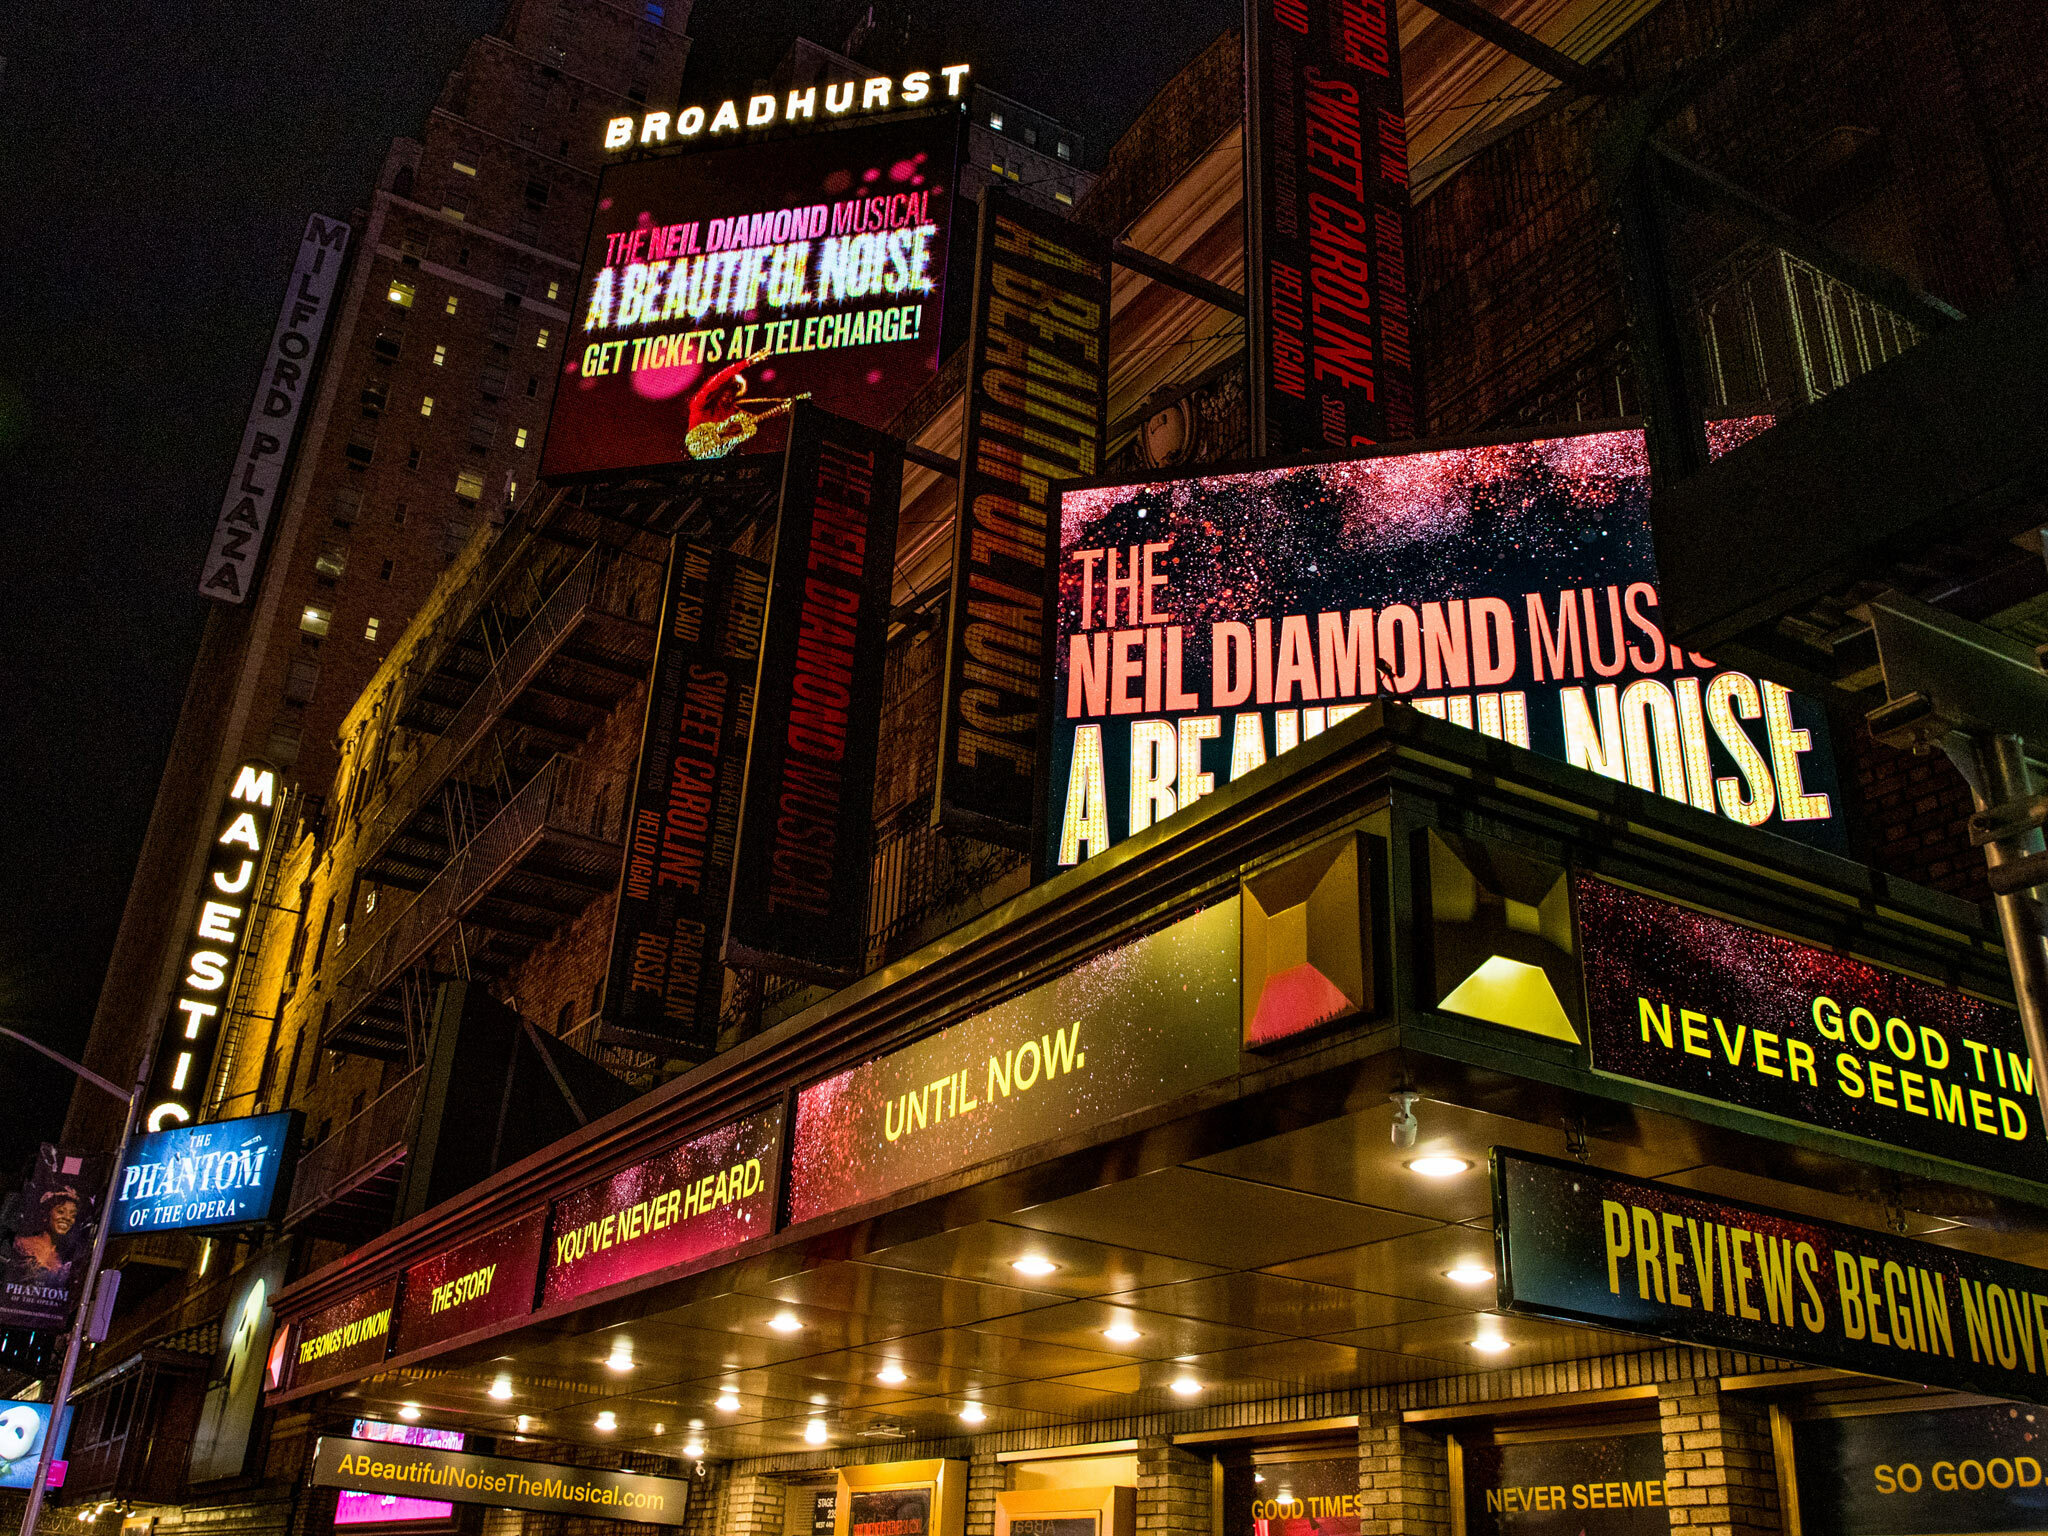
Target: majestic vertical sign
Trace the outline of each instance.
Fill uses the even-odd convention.
[[[1045,626],[1053,579],[1059,482],[1098,473],[1107,427],[1110,268],[1105,240],[992,188],[983,195],[969,353],[936,808],[936,822],[998,844],[1027,849],[1034,822],[1041,720],[1046,701]]]
[[[1406,277],[1407,145],[1394,8],[1387,0],[1247,0],[1246,200],[1253,448],[1255,456],[1362,446],[1414,434],[1415,406]]]
[[[637,1032],[671,1039],[706,1057],[715,1049],[724,975],[718,955],[726,914],[767,592],[767,574],[758,564],[724,551],[679,541],[671,552],[656,661],[651,679],[605,994],[608,1022]]]
[[[351,235],[347,223],[314,214],[308,220],[269,350],[199,585],[203,596],[233,604],[245,603],[252,589],[254,572],[279,495],[305,397],[310,390],[315,361],[331,312],[333,295]]]
[[[2018,1016],[2013,1010],[1827,950],[1580,875],[1574,883],[1574,905],[1583,960],[1592,1063],[1596,1070],[2048,1185],[2048,1135],[2044,1135],[2032,1065]]]
[[[806,405],[795,416],[786,460],[724,952],[726,963],[827,982],[851,981],[862,969],[873,832],[872,802],[879,745],[882,667],[890,608],[902,471],[901,447],[881,433]]]
[[[259,761],[248,761],[234,771],[209,850],[182,969],[156,1057],[146,1113],[147,1130],[157,1131],[193,1120],[202,1110],[233,980],[261,888],[260,877],[271,846],[279,788],[276,770]]]
[[[105,1157],[69,1151],[46,1143],[41,1146],[30,1178],[17,1197],[11,1228],[0,1251],[0,1327],[57,1330],[67,1327],[85,1282],[108,1174]]]
[[[2048,1390],[2048,1272],[1926,1242],[1804,1217],[1496,1147],[1492,1160],[1500,1306],[1511,1311],[2031,1403]]]
[[[1068,867],[1163,820],[1383,698],[1738,822],[1836,847],[1841,837],[1824,711],[1816,702],[1683,649],[1662,632],[1643,433],[1623,430],[1373,456],[1164,482],[1103,485],[1065,491],[1061,505],[1047,844],[1052,868]],[[1713,444],[1725,450],[1768,422],[1713,423]]]

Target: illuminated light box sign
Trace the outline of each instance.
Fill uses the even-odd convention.
[[[668,1525],[682,1525],[690,1484],[679,1480],[563,1464],[532,1462],[421,1446],[326,1436],[316,1442],[311,1481],[313,1486],[343,1488],[369,1494],[422,1498]]]
[[[1047,851],[1053,868],[1069,867],[1155,824],[1379,699],[1404,701],[1435,716],[1736,821],[1836,846],[1835,773],[1820,705],[1671,645],[1660,630],[1646,456],[1640,431],[1622,430],[1153,483],[1128,483],[1070,490],[1062,497]],[[1715,424],[1723,450],[1766,426],[1767,421]]]
[[[290,1385],[299,1388],[344,1375],[386,1359],[398,1283],[395,1277],[299,1321],[294,1337]]]
[[[402,1524],[449,1520],[453,1513],[453,1503],[394,1494],[341,1490],[337,1495],[334,1519],[335,1525]],[[353,1439],[457,1451],[464,1449],[466,1435],[458,1431],[357,1419],[350,1426]]]
[[[1817,1220],[1496,1148],[1492,1160],[1500,1303],[1505,1310],[2032,1403],[2048,1390],[2048,1272],[1927,1243]]]
[[[525,1315],[532,1308],[545,1228],[545,1213],[536,1212],[406,1269],[392,1353],[405,1352]]]
[[[16,1197],[16,1212],[10,1229],[0,1229],[0,1328],[62,1330],[69,1326],[85,1286],[107,1180],[107,1155],[76,1152],[42,1143],[27,1181]]]
[[[796,1223],[849,1208],[1050,1138],[1081,1131],[1191,1091],[1237,1070],[1239,1029],[1239,907],[1233,898],[1105,955],[934,1036],[804,1089],[798,1096],[789,1175],[789,1219]]]
[[[1793,1468],[1801,1536],[1973,1536],[1977,1533],[2048,1531],[2048,1409],[2007,1405],[1982,1405],[1920,1411],[1793,1419]]]
[[[1319,1455],[1312,1453],[1281,1459],[1266,1456],[1225,1464],[1223,1496],[1224,1530],[1231,1536],[1359,1536],[1365,1516],[1355,1455]]]
[[[27,1490],[33,1486],[36,1467],[39,1463],[52,1409],[48,1403],[0,1399],[0,1489]],[[62,1485],[64,1445],[70,1424],[71,1409],[67,1408],[46,1487],[54,1488]]]
[[[2048,1156],[2031,1063],[2015,1011],[1838,954],[1581,876],[1574,893],[1587,995],[1592,1061],[1596,1070],[2005,1174],[2048,1182]]]
[[[298,1113],[289,1112],[183,1126],[145,1134],[135,1141],[123,1166],[113,1207],[110,1235],[256,1224],[270,1219],[279,1192],[289,1187],[291,1153],[296,1143]]]
[[[1668,1494],[1675,1490],[1666,1480],[1662,1434],[1650,1431],[1523,1441],[1458,1440],[1456,1477],[1463,1504],[1465,1536],[1666,1536],[1671,1528]]]
[[[879,75],[859,81],[842,81],[724,100],[715,105],[693,104],[675,112],[657,111],[608,119],[605,132],[604,150],[619,152],[768,129],[779,125],[791,127],[843,120],[853,116],[920,108],[964,99],[970,65],[956,64],[933,70],[912,71],[900,77]]]
[[[731,455],[780,452],[795,401],[806,399],[855,422],[882,427],[935,375],[954,187],[957,117],[927,116],[790,139],[614,165],[603,174],[542,464],[549,479],[720,460]]]
[[[181,976],[173,996],[156,1057],[145,1120],[149,1132],[196,1120],[209,1086],[230,986],[247,938],[263,868],[270,852],[280,786],[275,769],[254,759],[235,768],[216,822],[216,832],[208,851],[191,933],[186,942]]]
[[[542,1301],[551,1305],[661,1270],[690,1263],[769,1232],[775,1209],[775,1175],[781,1147],[782,1113],[779,1107],[744,1118],[618,1172],[554,1203],[545,1253]]]

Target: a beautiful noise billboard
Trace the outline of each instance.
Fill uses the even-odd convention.
[[[885,425],[936,372],[959,118],[946,114],[615,165],[603,173],[542,464],[545,477],[568,477],[781,451],[792,405],[803,398],[865,426]]]
[[[1062,496],[1047,835],[1050,867],[1069,867],[1143,830],[1378,700],[1401,701],[1453,722],[1740,822],[1834,847],[1839,838],[1835,772],[1818,704],[1671,644],[1661,630],[1643,434],[1633,428],[1201,477],[1073,489]],[[1769,426],[1763,419],[1714,424],[1718,452]]]

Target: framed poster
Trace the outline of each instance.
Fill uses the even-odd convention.
[[[2048,1533],[2048,1408],[2012,1403],[1961,1402],[1901,1411],[1899,1403],[1847,1403],[1773,1412],[1773,1427],[1787,1536],[1977,1536],[1981,1533]]]
[[[995,1536],[1130,1536],[1135,1528],[1135,1488],[1103,1485],[1067,1488],[1047,1488],[1005,1491],[997,1495]]]
[[[1449,1443],[1453,1512],[1452,1536],[1668,1536],[1670,1526],[1662,1434],[1650,1423],[1593,1428],[1581,1423],[1451,1437]]]
[[[966,1461],[934,1459],[839,1468],[832,1527],[833,1536],[960,1536],[964,1526],[967,1473]]]

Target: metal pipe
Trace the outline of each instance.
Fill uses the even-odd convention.
[[[2010,968],[2022,1029],[2032,1064],[2037,1102],[2048,1125],[2048,926],[2044,926],[2042,905],[2035,888],[1995,891],[1993,899]],[[2022,804],[2037,793],[2036,779],[2019,736],[1972,730],[1951,736],[1944,746],[1969,785],[1978,812]],[[2022,828],[1985,844],[1987,868],[1994,873],[2043,850],[2043,832],[2038,828]]]

